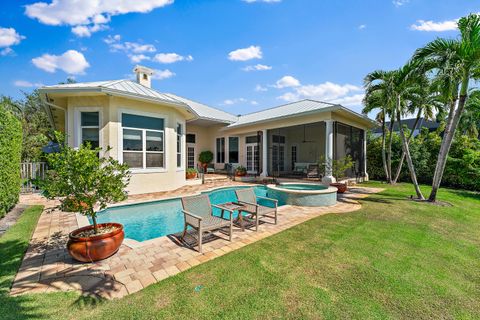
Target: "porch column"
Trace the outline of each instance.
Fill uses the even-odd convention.
[[[327,162],[325,175],[322,180],[323,183],[327,184],[331,183],[336,182],[334,177],[332,175],[332,161],[334,157],[333,152],[334,135],[333,128],[334,120],[325,120],[325,129],[326,127],[325,136],[325,161]]]
[[[364,157],[363,162],[364,160],[363,165],[364,181],[368,181],[369,179],[369,177],[367,171],[367,132],[364,128],[363,133],[364,131],[363,140],[363,155]]]
[[[268,158],[267,160],[268,153],[268,149],[267,145],[268,139],[267,130],[265,129],[266,130],[262,130],[262,171],[260,175],[260,176],[265,178],[266,177],[268,176],[268,168],[267,170],[268,164]]]

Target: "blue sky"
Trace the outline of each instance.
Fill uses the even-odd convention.
[[[235,114],[242,114],[305,98],[341,103],[357,111],[361,110],[362,80],[365,74],[375,69],[389,69],[398,67],[408,59],[416,48],[437,37],[456,37],[455,20],[471,12],[479,12],[480,1],[466,0],[374,0],[352,1],[286,0],[40,0],[36,1],[2,1],[0,5],[0,94],[21,97],[21,90],[28,91],[39,85],[55,84],[72,75],[78,82],[129,78],[137,62],[158,71],[152,86],[159,91],[175,93],[222,109]]]

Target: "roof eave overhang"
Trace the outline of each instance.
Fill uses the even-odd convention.
[[[40,88],[39,91],[42,94],[62,94],[85,93],[96,93],[122,97],[143,101],[153,103],[165,105],[173,107],[179,107],[184,109],[191,114],[196,118],[199,118],[199,115],[188,105],[182,102],[170,101],[162,99],[148,97],[146,96],[123,92],[123,91],[107,88],[97,87],[99,88],[64,88],[60,89],[56,88]]]
[[[373,128],[378,126],[378,123],[374,120],[370,119],[368,116],[361,114],[358,113],[341,105],[336,105],[337,109],[338,110],[354,116],[356,117],[367,125],[369,128]]]

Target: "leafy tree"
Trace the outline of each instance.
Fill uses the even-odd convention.
[[[91,217],[94,226],[95,234],[98,233],[96,209],[102,210],[106,208],[108,203],[120,201],[125,199],[127,195],[125,189],[130,181],[130,173],[126,164],[121,164],[116,160],[111,157],[99,157],[100,148],[92,149],[88,143],[76,149],[62,143],[61,152],[47,155],[49,166],[46,179],[42,184],[42,188],[46,197],[50,199],[60,197],[62,204],[75,204],[74,210],[82,214]],[[58,141],[64,141],[63,137],[57,133]]]

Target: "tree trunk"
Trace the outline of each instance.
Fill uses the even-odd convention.
[[[395,120],[395,111],[393,111],[393,112],[390,123],[389,130],[389,137],[388,148],[387,161],[388,179],[388,183],[392,184],[392,167],[391,163],[392,153],[393,133],[393,129]]]
[[[400,109],[400,97],[398,97],[397,100],[397,107],[398,109],[397,114],[397,118],[399,123],[400,133],[401,138],[403,147],[403,152],[405,153],[410,173],[411,179],[415,189],[418,199],[423,200],[425,199],[422,193],[418,184],[414,167],[413,161],[412,161],[410,153],[407,139],[406,139],[401,120]]]
[[[435,203],[438,190],[440,186],[446,164],[448,156],[449,151],[452,144],[454,135],[466,103],[468,90],[469,78],[466,74],[462,81],[462,86],[460,90],[460,94],[458,102],[458,106],[454,113],[453,112],[454,116],[449,120],[450,126],[447,125],[445,130],[444,135],[438,157],[434,175],[432,183],[432,189],[428,200]]]
[[[402,169],[404,160],[405,158],[405,152],[402,151],[402,155],[398,166],[396,174],[393,181],[393,184],[396,184]],[[415,122],[408,138],[407,142],[410,143],[416,129],[421,116],[421,109],[419,109]]]
[[[387,182],[389,181],[389,177],[386,159],[386,129],[385,116],[385,112],[382,119],[382,160],[383,166],[385,173],[386,180]]]

